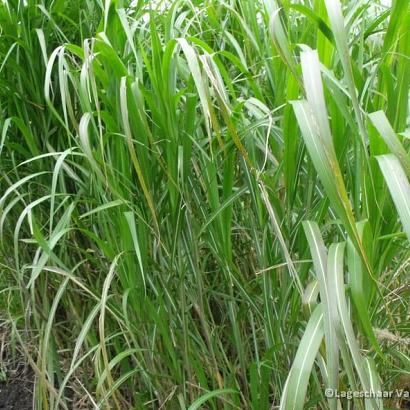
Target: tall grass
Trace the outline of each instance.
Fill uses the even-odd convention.
[[[216,409],[391,408],[394,403],[377,399],[326,399],[325,389],[377,391],[393,389],[409,377],[410,156],[409,149],[410,9],[406,0],[392,2],[323,0],[307,1],[93,1],[5,0],[0,5],[0,150],[1,316],[13,339],[35,371],[35,404],[38,409],[80,408],[153,409]]]

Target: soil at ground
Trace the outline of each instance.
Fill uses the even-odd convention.
[[[0,410],[33,410],[33,381],[29,379],[29,375],[25,376],[8,381],[0,382]]]

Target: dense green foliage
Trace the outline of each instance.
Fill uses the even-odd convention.
[[[382,399],[327,400],[324,388],[367,390],[394,389],[409,377],[410,171],[408,108],[410,72],[410,8],[408,0],[394,0],[391,7],[377,1],[299,0],[121,1],[7,0],[0,3],[0,305],[2,321],[13,342],[23,350],[36,375],[35,401],[38,409],[78,408],[157,409],[267,409],[339,408],[383,408]],[[384,400],[385,409],[398,403]]]

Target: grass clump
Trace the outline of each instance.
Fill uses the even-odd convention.
[[[1,305],[3,321],[36,373],[35,408],[200,409],[225,409],[384,408],[405,404],[404,400],[326,398],[325,389],[377,391],[408,387],[410,364],[408,345],[409,334],[410,188],[408,129],[410,15],[408,2],[318,0],[313,2],[213,1],[84,1],[3,1],[0,6],[0,163]]]

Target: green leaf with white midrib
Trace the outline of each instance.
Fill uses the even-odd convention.
[[[317,354],[324,335],[323,326],[323,310],[320,303],[315,309],[310,318],[300,343],[294,360],[288,376],[285,385],[282,395],[280,406],[280,410],[303,410],[305,402],[305,398],[309,381],[309,377]]]
[[[339,0],[325,0],[325,3],[329,18],[336,45],[343,68],[347,85],[352,102],[353,108],[356,118],[361,136],[361,142],[364,154],[367,156],[366,146],[367,140],[367,133],[364,124],[359,103],[356,87],[354,82],[353,71],[350,57],[349,48],[342,10],[342,6]]]
[[[363,390],[369,392],[371,391],[370,381],[364,367],[364,362],[357,339],[355,335],[349,311],[345,293],[344,272],[344,264],[345,242],[332,244],[329,249],[328,264],[328,270],[329,284],[336,302],[337,308],[339,315],[339,319],[335,325],[340,341],[345,340],[350,352],[354,366],[359,377]],[[377,409],[374,398],[366,400],[366,408]]]
[[[388,154],[376,157],[396,207],[405,231],[409,240],[410,240],[410,184],[402,167],[397,157],[392,154]]]
[[[306,100],[301,100],[299,101],[293,101],[292,103],[299,126],[307,148],[320,179],[328,195],[332,205],[343,221],[347,223],[346,229],[349,229],[349,222],[339,194],[335,180],[335,176],[332,170],[332,166],[329,162],[328,157],[325,152],[324,144],[315,131],[312,123],[313,119],[309,104]],[[344,189],[343,185],[340,189]]]
[[[372,358],[366,357],[364,360],[365,368],[369,376],[371,391],[376,392],[381,392],[383,391],[381,385],[379,377],[374,360]],[[381,398],[376,398],[377,406],[378,410],[383,410],[384,408],[383,403],[383,399]]]
[[[332,136],[330,130],[324,98],[323,88],[320,73],[320,66],[317,51],[308,50],[301,52],[302,74],[308,100],[296,101],[292,102],[300,129],[313,163],[332,205],[343,223],[346,230],[362,258],[368,272],[372,275],[372,271],[366,254],[357,231],[352,208],[334,148]]]
[[[370,119],[386,143],[390,150],[399,160],[401,165],[405,171],[409,179],[410,177],[410,157],[404,148],[397,135],[393,129],[384,112],[382,111],[376,111],[368,115]]]
[[[334,317],[337,312],[334,312],[334,304],[331,299],[329,293],[329,286],[327,272],[327,251],[325,246],[318,226],[315,222],[309,221],[303,222],[304,230],[309,244],[319,286],[321,299],[324,312],[324,329],[326,345],[326,365],[328,376],[328,383],[327,388],[335,390],[338,388],[339,361],[338,343],[334,327]],[[329,399],[328,403],[330,409],[337,409],[337,400],[333,399]]]
[[[335,156],[332,137],[329,124],[322,83],[318,54],[316,50],[306,50],[301,52],[301,64],[306,97],[315,120],[314,125],[317,134],[320,138],[321,141],[325,146],[329,156]]]
[[[269,21],[269,31],[272,39],[282,59],[285,61],[293,75],[299,81],[299,75],[298,77],[297,72],[295,60],[289,48],[289,42],[284,28],[280,16],[280,9],[273,5]]]
[[[374,333],[365,297],[364,287],[366,278],[366,286],[370,287],[375,282],[369,283],[367,282],[371,279],[363,269],[363,263],[356,249],[349,238],[347,245],[347,259],[349,271],[349,279],[352,297],[354,303],[363,328],[364,332],[369,339],[376,351],[380,354],[382,354],[379,344]],[[366,228],[371,229],[368,225],[368,221],[362,221],[357,223],[357,230],[364,244],[364,238]]]
[[[142,286],[145,296],[146,294],[146,283],[145,272],[142,260],[141,252],[139,243],[134,214],[128,211],[123,213],[125,217],[131,234],[135,252],[137,257],[138,263],[139,268],[142,281]]]

